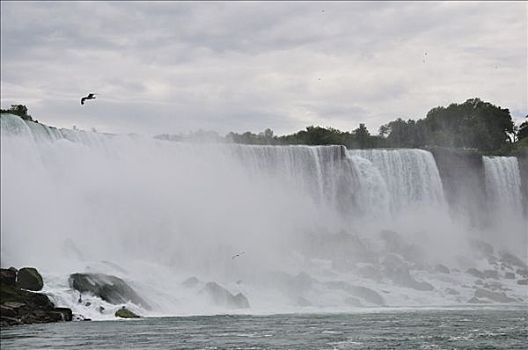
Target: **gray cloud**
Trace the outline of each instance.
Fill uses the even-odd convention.
[[[87,128],[116,132],[159,133],[211,129],[219,132],[272,129],[277,133],[292,132],[312,124],[352,130],[362,121],[375,133],[379,125],[397,117],[422,118],[430,108],[477,96],[508,108],[519,118],[528,113],[527,88],[527,12],[525,3],[438,3],[391,2],[279,3],[162,2],[156,3],[128,2],[1,2],[1,98],[3,107],[15,102],[27,104],[35,118],[52,125]],[[81,108],[79,97],[91,91],[101,93],[98,99]]]

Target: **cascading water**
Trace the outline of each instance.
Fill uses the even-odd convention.
[[[359,156],[368,160],[378,169],[385,182],[390,203],[390,207],[393,211],[412,206],[431,205],[445,205],[445,201],[440,176],[433,157],[431,153],[423,150],[410,149],[388,150],[358,150],[348,151],[353,155]]]
[[[226,312],[222,307],[203,299],[203,287],[206,281],[215,281],[234,294],[239,292],[248,297],[252,313],[297,311],[332,310],[377,305],[423,305],[464,302],[471,297],[471,290],[459,292],[465,298],[445,295],[446,281],[431,273],[433,264],[438,262],[458,264],[455,254],[464,255],[466,265],[471,259],[465,251],[463,229],[446,221],[445,213],[437,208],[444,206],[442,186],[433,158],[429,152],[417,150],[346,151],[342,146],[247,146],[224,144],[177,143],[136,136],[112,135],[54,128],[2,114],[1,118],[1,266],[36,266],[43,272],[46,292],[60,305],[93,318],[112,318],[112,312],[101,313],[98,307],[117,308],[93,296],[84,296],[90,303],[78,304],[78,295],[68,285],[68,275],[77,272],[95,272],[115,275],[125,280],[152,306],[152,310],[142,310],[138,305],[128,305],[141,313],[169,315]],[[451,273],[452,283],[467,284],[466,275]],[[181,283],[192,275],[200,281],[195,289]]]
[[[486,190],[492,210],[499,210],[502,212],[508,212],[515,216],[522,216],[522,209],[521,181],[517,158],[513,157],[483,157],[486,183]]]
[[[497,230],[501,231],[500,237],[493,237],[501,243],[517,247],[516,251],[523,257],[528,258],[528,222],[523,215],[523,210],[520,173],[517,158],[513,157],[483,157],[486,191],[488,207],[488,214],[491,219],[491,225]]]

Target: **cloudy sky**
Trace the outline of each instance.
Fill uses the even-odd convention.
[[[477,97],[509,109],[517,120],[528,114],[527,67],[527,3],[451,2],[440,3],[398,2],[363,3],[359,2],[274,2],[161,2],[157,3],[125,2],[7,2],[1,1],[1,103],[4,108],[14,103],[26,104],[34,118],[49,125],[64,127],[96,128],[101,131],[144,134],[177,133],[201,129],[221,132],[273,129],[276,134],[290,133],[311,125],[330,126],[349,131],[364,123],[375,133],[380,125],[398,117],[421,118],[433,107]],[[81,106],[78,99],[90,92],[99,93],[97,99]]]

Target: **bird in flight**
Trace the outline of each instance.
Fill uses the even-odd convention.
[[[96,99],[95,94],[96,93],[90,93],[88,96],[84,97],[81,98],[81,105],[84,105],[84,101],[87,100]]]
[[[241,256],[241,255],[245,254],[245,252],[241,252],[241,253],[236,254],[232,256],[232,259],[234,259]]]

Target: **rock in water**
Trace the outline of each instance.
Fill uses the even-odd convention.
[[[481,288],[477,288],[474,294],[474,299],[472,297],[472,300],[476,300],[486,299],[494,302],[503,303],[507,303],[516,302],[516,300],[507,296],[504,292],[495,292],[487,290]]]
[[[0,283],[7,285],[14,286],[16,282],[16,277],[17,273],[16,270],[6,269],[0,269]]]
[[[73,319],[73,317],[72,310],[68,308],[54,308],[53,312],[55,312],[61,315],[61,319],[64,321],[72,321]]]
[[[182,285],[188,288],[193,288],[199,285],[200,283],[199,279],[194,276],[187,279],[183,282],[182,281]]]
[[[69,280],[70,287],[82,293],[91,293],[112,304],[121,304],[129,302],[142,306],[146,309],[150,309],[150,307],[125,281],[120,278],[114,276],[96,273],[77,273],[70,275]]]
[[[248,299],[241,293],[234,295],[226,289],[215,282],[208,282],[202,290],[202,293],[205,293],[216,305],[234,309],[237,308],[248,308],[250,307]]]
[[[326,282],[325,285],[330,288],[343,290],[349,293],[355,297],[360,298],[369,303],[377,305],[385,305],[385,301],[381,295],[375,291],[367,287],[351,285],[343,281],[335,281],[333,282]]]
[[[36,293],[15,286],[3,284],[0,284],[0,325],[2,326],[23,324],[40,323],[63,321],[71,321],[71,310],[66,308],[55,308],[53,303],[49,300],[47,296],[42,294]]]
[[[442,273],[449,274],[450,272],[449,268],[442,264],[437,264],[435,267],[435,271]]]
[[[477,269],[475,268],[470,268],[466,270],[466,274],[467,273],[473,276],[478,278],[483,279],[485,278],[485,274]]]
[[[136,314],[124,307],[123,307],[115,312],[115,316],[121,318],[138,318],[142,317]]]
[[[383,261],[384,271],[385,275],[395,283],[395,284],[406,287],[422,291],[430,291],[435,288],[429,283],[424,281],[420,282],[415,279],[410,273],[409,269],[407,265],[403,259],[397,255],[393,254],[389,254]]]
[[[34,268],[30,267],[24,267],[19,270],[17,276],[16,283],[19,288],[35,291],[40,291],[43,287],[43,281],[42,277],[38,271]]]

